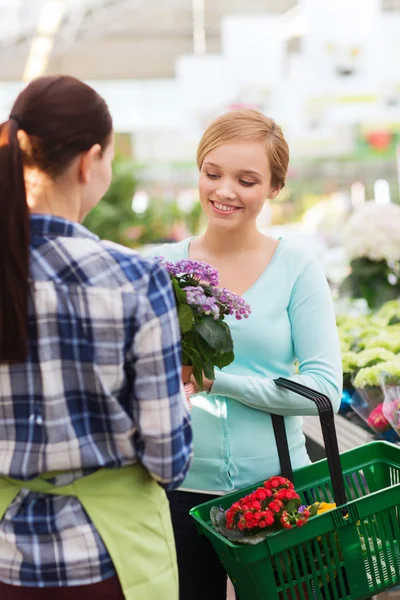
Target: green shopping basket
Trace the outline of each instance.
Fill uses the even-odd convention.
[[[337,508],[312,518],[305,527],[277,532],[256,545],[244,545],[233,543],[217,532],[211,524],[210,511],[216,499],[193,508],[189,513],[196,521],[199,532],[209,538],[234,586],[240,600],[355,600],[369,597],[400,584],[400,447],[386,442],[374,442],[339,455],[332,407],[328,398],[304,386],[283,378],[275,380],[277,386],[297,393],[314,401],[317,405],[328,458],[292,472],[283,417],[272,415],[282,474],[292,480],[304,504],[310,504],[315,501],[336,502]],[[262,484],[257,484],[221,497],[217,502],[224,510]]]

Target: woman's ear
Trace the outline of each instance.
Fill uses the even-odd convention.
[[[95,144],[87,151],[82,154],[79,161],[79,175],[82,183],[86,184],[90,182],[92,175],[93,167],[95,162],[101,157],[102,153],[102,149],[100,144]]]
[[[268,199],[271,200],[275,199],[277,197],[281,190],[281,187],[274,187],[273,189],[272,187],[268,196]]]

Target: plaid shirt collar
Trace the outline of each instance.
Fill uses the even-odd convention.
[[[50,215],[36,214],[31,214],[30,219],[30,223],[31,235],[36,235],[48,237],[82,237],[95,240],[99,240],[99,238],[82,225],[78,223],[67,220],[63,218]]]

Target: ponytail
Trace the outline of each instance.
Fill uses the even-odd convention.
[[[0,127],[0,362],[24,362],[28,353],[28,309],[30,225],[24,178],[24,167],[42,172],[52,179],[62,174],[75,158],[96,144],[100,144],[103,150],[108,146],[112,133],[112,119],[104,99],[91,87],[75,78],[67,76],[44,76],[33,80],[18,96],[12,108],[10,119]],[[24,130],[24,139],[19,144],[18,129]]]
[[[23,362],[27,356],[28,324],[29,254],[29,241],[30,237],[28,211],[24,179],[22,154],[18,139],[18,131],[20,124],[14,115],[10,120],[0,126],[0,362]]]

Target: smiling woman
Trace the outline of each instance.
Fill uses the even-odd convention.
[[[214,213],[223,217],[236,215],[236,220],[229,219],[229,225],[240,229],[251,223],[259,213],[266,199],[274,199],[280,191],[280,187],[271,185],[271,172],[264,141],[244,141],[239,143],[228,143],[213,149],[207,155],[200,169],[199,187],[201,204],[206,215],[211,219]]]
[[[158,248],[155,252],[171,261],[188,258],[207,262],[218,270],[221,286],[243,296],[253,312],[245,322],[227,318],[234,344],[235,360],[222,371],[216,369],[214,382],[204,379],[203,387],[192,398],[192,417],[194,432],[194,459],[183,489],[169,494],[180,570],[180,600],[221,600],[226,598],[226,576],[206,538],[197,536],[195,525],[186,514],[190,508],[215,496],[250,485],[280,473],[280,468],[270,413],[283,414],[288,434],[292,464],[297,468],[309,463],[300,415],[316,414],[315,407],[310,401],[276,387],[273,380],[279,377],[290,378],[325,394],[331,399],[334,409],[338,409],[341,390],[341,359],[332,301],[326,279],[316,257],[284,239],[277,240],[264,235],[257,229],[256,220],[265,202],[276,197],[285,182],[289,153],[282,131],[273,120],[254,110],[240,110],[221,115],[210,125],[199,144],[198,155],[200,202],[208,221],[205,235]],[[299,363],[299,375],[295,368],[296,358]]]

